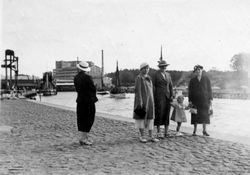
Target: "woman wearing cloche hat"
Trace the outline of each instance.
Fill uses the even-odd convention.
[[[79,143],[82,145],[91,145],[92,143],[93,142],[88,139],[88,133],[89,133],[94,122],[96,109],[95,106],[95,102],[99,101],[98,100],[96,96],[96,88],[90,75],[86,74],[86,72],[90,71],[89,63],[85,62],[79,62],[81,63],[77,64],[77,68],[80,70],[78,74],[74,77],[74,83],[77,94],[77,100],[76,98],[77,106],[77,110],[76,108],[77,116],[77,121],[78,131],[80,132],[80,136]]]
[[[210,136],[207,132],[206,125],[211,123],[210,122],[209,109],[211,107],[212,99],[212,90],[210,81],[208,77],[203,74],[203,66],[199,65],[195,65],[193,71],[195,75],[196,76],[192,78],[189,83],[189,100],[190,106],[194,106],[197,110],[197,113],[192,113],[191,116],[191,124],[193,124],[194,125],[193,136],[196,136],[197,124],[203,124],[203,135],[206,136]]]
[[[140,135],[139,140],[144,143],[148,141],[157,142],[159,141],[159,140],[153,137],[154,121],[155,114],[154,107],[153,87],[151,79],[149,75],[148,76],[149,69],[149,65],[146,63],[142,63],[140,66],[140,74],[136,77],[135,86],[135,91],[134,110],[133,117],[135,120],[135,125],[138,130],[139,128],[139,133]],[[144,129],[148,129],[150,139],[148,140],[144,137]]]

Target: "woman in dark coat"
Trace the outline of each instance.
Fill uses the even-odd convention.
[[[80,133],[81,137],[79,141],[80,145],[91,145],[92,143],[88,138],[88,133],[89,133],[94,122],[96,109],[95,106],[95,102],[99,101],[98,100],[96,96],[96,87],[95,87],[92,79],[89,75],[84,72],[86,72],[91,71],[87,62],[80,62],[77,66],[77,67],[80,71],[74,78],[74,83],[77,94],[77,100],[76,98],[77,106],[77,122],[78,130]]]
[[[212,100],[212,94],[211,85],[210,81],[208,77],[202,74],[203,67],[200,65],[196,65],[194,68],[195,77],[194,77],[190,80],[189,87],[189,105],[194,107],[197,108],[197,113],[192,113],[191,116],[191,122],[194,126],[194,128],[193,135],[196,136],[197,124],[203,124],[203,135],[208,136],[209,136],[206,129],[206,124],[210,124],[209,108],[210,108]]]

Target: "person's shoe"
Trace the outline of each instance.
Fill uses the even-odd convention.
[[[194,131],[192,135],[193,136],[197,136],[197,135]]]
[[[152,142],[159,142],[159,139],[153,137],[149,140]]]
[[[84,146],[82,145],[90,145],[88,146],[92,145],[92,142],[88,140],[81,140],[79,141],[80,145]]]
[[[176,132],[175,136],[181,136],[184,135],[180,132]]]
[[[172,137],[169,133],[165,133],[164,136],[165,138],[169,138]]]
[[[157,138],[159,139],[163,139],[164,137],[162,133],[157,133]]]
[[[203,135],[206,136],[211,136],[205,131],[203,131]]]
[[[144,143],[148,142],[147,141],[145,138],[141,137],[139,137],[140,142]]]

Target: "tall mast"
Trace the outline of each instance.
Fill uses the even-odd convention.
[[[50,88],[49,87],[49,81],[48,72],[46,72],[46,89]]]
[[[117,86],[119,87],[120,86],[119,73],[118,62],[117,60],[116,71],[116,75],[115,73],[116,77],[116,83],[115,81],[116,85]]]
[[[101,89],[103,89],[104,85],[103,79],[104,71],[104,58],[103,49],[101,53],[102,53],[102,63],[101,76]]]
[[[164,60],[163,59],[162,54],[162,46],[161,44],[161,48],[160,61]]]

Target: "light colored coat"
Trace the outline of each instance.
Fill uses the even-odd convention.
[[[185,109],[187,108],[184,104],[180,104],[177,102],[172,102],[171,104],[173,107],[174,108],[173,111],[171,118],[171,120],[175,121],[176,122],[187,122],[186,114],[185,113]]]
[[[139,105],[139,107],[143,107],[146,111],[145,119],[154,119],[155,117],[154,97],[153,94],[153,86],[151,78],[148,75],[145,77],[140,74],[136,77],[135,86],[135,92],[134,109],[136,109]],[[134,113],[133,114],[133,118],[135,119],[139,119],[141,118]]]

